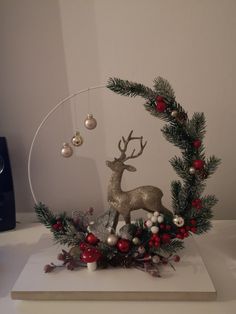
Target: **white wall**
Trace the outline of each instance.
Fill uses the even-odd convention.
[[[4,67],[6,76],[15,78],[5,80],[3,104],[5,115],[0,127],[0,131],[9,137],[10,151],[12,158],[15,183],[19,210],[25,210],[29,203],[29,190],[23,191],[27,183],[25,173],[25,160],[33,132],[44,114],[62,97],[67,93],[67,83],[70,93],[90,86],[105,83],[111,75],[143,83],[150,86],[154,77],[159,75],[168,79],[175,88],[177,99],[191,115],[195,111],[204,111],[208,122],[206,142],[207,154],[215,154],[222,158],[223,164],[213,178],[208,181],[207,193],[215,193],[220,200],[215,209],[215,218],[235,218],[234,204],[236,200],[234,191],[236,166],[234,161],[235,149],[233,143],[235,131],[234,122],[236,114],[234,103],[234,88],[236,81],[236,67],[235,63],[236,47],[235,17],[236,1],[206,0],[145,0],[105,0],[29,1],[23,0],[20,5],[18,1],[0,1],[5,11],[1,10],[7,26],[2,32],[6,42],[5,46]],[[153,184],[163,189],[165,205],[170,206],[169,185],[175,174],[167,161],[178,151],[163,139],[160,130],[163,123],[147,114],[142,106],[142,99],[130,99],[115,95],[108,91],[98,91],[90,93],[90,109],[86,95],[79,97],[56,113],[43,130],[36,144],[32,163],[33,179],[37,197],[51,206],[61,209],[83,208],[92,205],[101,211],[105,205],[107,183],[110,173],[103,160],[116,156],[118,139],[134,128],[136,135],[143,135],[148,140],[148,144],[142,156],[132,162],[138,169],[136,173],[126,173],[123,179],[123,187],[128,189],[141,184]],[[86,142],[72,159],[67,160],[60,158],[59,153],[61,142],[70,139],[77,126],[83,135]],[[83,121],[88,110],[95,114],[99,125],[95,131],[88,131],[83,128]],[[20,48],[14,49],[14,40],[18,40]],[[23,37],[23,45],[18,38]]]

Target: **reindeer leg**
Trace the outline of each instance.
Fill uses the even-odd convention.
[[[130,224],[131,222],[131,220],[130,213],[125,216],[124,217],[125,222],[126,224]]]
[[[115,216],[112,227],[114,230],[115,232],[116,230],[116,229],[119,219],[119,215],[120,215],[118,211],[117,210]]]

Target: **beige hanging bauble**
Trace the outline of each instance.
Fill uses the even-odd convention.
[[[71,147],[68,143],[63,143],[63,146],[61,150],[61,155],[66,158],[71,157],[73,153],[73,149]]]
[[[95,127],[96,129],[97,123],[97,122],[95,118],[94,119],[93,114],[88,114],[86,119],[84,123],[86,128],[90,130],[94,129]]]
[[[80,132],[77,131],[75,136],[72,137],[71,142],[73,145],[74,146],[78,147],[82,145],[83,143],[83,139],[81,135],[80,136]]]

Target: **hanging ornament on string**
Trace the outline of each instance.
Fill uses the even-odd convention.
[[[97,122],[95,118],[94,119],[93,114],[88,114],[86,119],[85,120],[84,124],[87,129],[91,130],[95,128],[96,128],[97,124]]]
[[[80,132],[77,131],[75,135],[72,137],[71,142],[73,145],[74,146],[78,147],[82,145],[83,143],[83,139],[81,135],[80,136]]]
[[[72,156],[73,152],[73,150],[71,146],[67,143],[63,143],[63,146],[61,150],[61,155],[66,158],[68,158]]]

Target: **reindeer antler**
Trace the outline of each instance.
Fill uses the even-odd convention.
[[[119,160],[123,162],[127,161],[128,159],[132,159],[136,158],[141,155],[147,143],[147,140],[144,144],[143,141],[143,136],[139,137],[132,137],[133,131],[132,129],[126,140],[122,135],[122,140],[119,141],[118,146],[118,147],[121,152],[121,154],[119,158],[116,159]],[[136,139],[140,140],[140,145],[141,147],[139,152],[135,154],[135,148],[132,152],[130,156],[126,156],[126,153],[128,145],[131,140],[135,140]],[[123,148],[120,146],[123,140]]]

